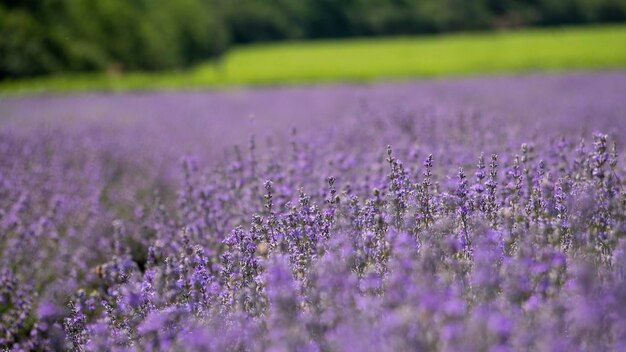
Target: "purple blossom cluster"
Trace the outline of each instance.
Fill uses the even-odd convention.
[[[101,120],[79,119],[69,129],[37,128],[30,120],[0,124],[0,349],[23,351],[71,350],[76,351],[518,351],[601,351],[626,350],[626,173],[623,146],[625,105],[619,100],[608,100],[584,113],[572,113],[556,104],[538,103],[502,117],[501,110],[468,108],[464,104],[434,105],[438,112],[419,109],[376,111],[376,107],[360,107],[358,121],[344,117],[314,128],[296,122],[287,133],[259,126],[245,143],[232,147],[222,145],[223,156],[210,158],[201,153],[201,141],[191,149],[197,156],[178,154],[186,140],[147,138],[156,134],[167,136],[170,125],[161,119],[145,120],[146,134],[117,122],[104,129]],[[457,88],[474,85],[488,91],[502,82],[496,80],[445,83]],[[586,119],[594,109],[616,111],[595,120]],[[526,82],[513,91],[524,96],[537,87]],[[567,102],[567,93],[552,92],[556,100]],[[473,100],[474,89],[455,101]],[[609,129],[609,134],[588,131],[597,127]],[[567,114],[535,114],[556,110]]]

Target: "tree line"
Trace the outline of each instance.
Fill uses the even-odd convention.
[[[264,0],[0,0],[0,78],[32,76],[66,72],[109,70],[113,72],[139,70],[146,71],[187,67],[200,60],[217,59],[234,44],[281,40],[417,34],[456,31],[588,23],[617,22],[626,20],[626,0]]]

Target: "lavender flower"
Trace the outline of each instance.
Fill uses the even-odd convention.
[[[625,175],[623,149],[626,74],[617,72],[482,78],[376,86],[344,86],[214,92],[148,93],[136,95],[0,98],[0,349],[23,351],[69,350],[84,351],[239,351],[574,350],[623,350],[626,345],[626,216]],[[369,104],[352,104],[361,98]]]

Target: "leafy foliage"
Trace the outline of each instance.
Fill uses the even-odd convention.
[[[199,60],[219,59],[231,44],[290,39],[325,38],[410,34],[511,27],[624,21],[626,17],[626,0],[516,0],[498,1],[482,0],[474,1],[452,0],[389,0],[383,1],[361,0],[183,0],[179,1],[119,0],[54,0],[50,1],[0,1],[0,78],[28,76],[71,71],[107,70],[113,74],[128,70],[153,70],[185,67]]]
[[[0,29],[4,34],[0,40],[0,52],[6,53],[0,68],[0,77],[20,76],[67,71],[104,70],[114,71],[135,70],[150,70],[183,67],[199,60],[220,55],[225,49],[228,42],[228,32],[223,25],[216,9],[207,2],[190,0],[176,1],[133,1],[111,0],[96,1],[86,0],[59,0],[53,1],[0,4],[0,15],[8,20],[0,22]]]

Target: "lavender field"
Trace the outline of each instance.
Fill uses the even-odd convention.
[[[204,91],[14,97],[0,97],[0,350],[33,351],[64,350],[87,351],[626,351],[626,145],[626,71],[608,72],[489,77],[370,85],[344,85]]]

